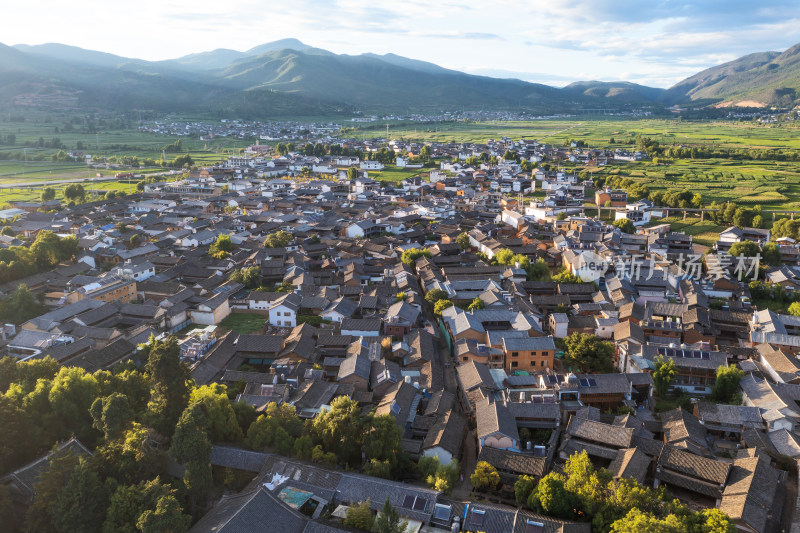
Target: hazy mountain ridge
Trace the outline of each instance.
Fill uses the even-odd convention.
[[[569,112],[598,106],[631,107],[694,103],[703,105],[734,102],[792,105],[800,95],[800,44],[782,53],[768,52],[753,54],[705,70],[665,90],[628,82],[581,81],[559,88],[517,80],[471,75],[394,54],[340,55],[309,46],[295,39],[283,39],[240,51],[223,48],[161,61],[147,61],[55,43],[40,45],[0,46],[0,94],[7,98],[34,98],[49,91],[75,95],[79,107],[107,109],[143,108],[170,111],[221,111],[263,116],[341,112],[436,112],[446,110],[525,110],[544,113]]]

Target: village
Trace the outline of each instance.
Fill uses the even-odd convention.
[[[757,296],[800,291],[800,253],[794,240],[760,228],[731,225],[712,247],[699,247],[688,234],[671,231],[665,207],[561,168],[566,164],[619,165],[648,159],[646,151],[596,148],[500,138],[483,144],[339,139],[337,123],[307,128],[282,125],[261,130],[262,139],[294,139],[291,146],[258,143],[214,165],[189,170],[177,181],[148,180],[137,194],[67,206],[19,201],[1,213],[0,259],[45,238],[78,240],[74,253],[32,273],[9,269],[0,286],[0,298],[11,298],[22,286],[40,300],[44,312],[3,325],[0,350],[21,363],[50,357],[60,365],[96,372],[130,361],[140,365],[147,345],[174,337],[195,385],[225,384],[258,413],[290,405],[302,421],[314,421],[344,397],[364,411],[394,418],[404,454],[415,463],[432,460],[459,468],[455,481],[445,487],[393,476],[389,479],[277,452],[216,443],[209,458],[213,466],[244,472],[253,480],[240,492],[223,496],[190,531],[230,531],[255,519],[279,522],[287,533],[327,530],[351,508],[368,499],[376,512],[389,500],[413,531],[481,531],[487,533],[590,532],[592,524],[534,512],[514,501],[519,479],[540,480],[582,452],[615,480],[631,479],[647,487],[662,488],[693,511],[720,509],[744,532],[782,531],[795,516],[800,449],[800,317],[754,305]],[[33,499],[32,474],[43,466],[41,459],[1,477],[20,507]],[[390,182],[373,177],[388,168],[418,171],[417,175]],[[317,146],[291,137],[302,129],[316,132]],[[497,478],[486,485],[470,479],[485,469]],[[160,133],[200,130],[181,124],[161,127]],[[89,453],[78,440],[63,444]]]

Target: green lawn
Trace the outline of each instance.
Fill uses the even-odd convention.
[[[230,315],[219,324],[219,328],[229,329],[241,334],[246,334],[263,332],[264,326],[268,319],[268,317],[264,315],[245,313],[236,313]]]
[[[385,167],[383,171],[368,171],[369,177],[378,181],[400,182],[405,179],[416,176],[424,172],[428,172],[432,169],[409,169],[399,168],[390,165]]]

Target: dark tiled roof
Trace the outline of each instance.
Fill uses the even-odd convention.
[[[520,475],[529,475],[539,477],[545,476],[547,462],[545,457],[537,457],[531,454],[526,454],[497,449],[490,446],[483,446],[478,457],[478,461],[484,461],[490,464],[499,470]]]
[[[423,449],[427,449],[436,447],[440,447],[446,450],[456,457],[460,456],[462,446],[464,439],[464,433],[466,426],[466,419],[461,415],[451,410],[443,415],[439,415],[438,420],[428,432],[424,440]]]
[[[651,459],[642,451],[637,448],[628,448],[619,450],[616,457],[612,462],[608,469],[611,474],[616,478],[628,477],[636,480],[640,483],[643,483],[649,467],[651,463]]]
[[[633,429],[606,424],[592,420],[574,416],[570,418],[566,433],[571,437],[616,448],[630,448],[633,441]]]
[[[210,461],[213,466],[219,466],[257,473],[261,471],[267,459],[271,454],[246,450],[240,448],[216,445],[212,449],[210,457]]]
[[[284,338],[277,335],[241,334],[236,344],[236,352],[257,352],[267,354],[274,354],[280,352],[283,348]]]
[[[476,419],[477,425],[476,434],[479,439],[498,433],[508,437],[515,441],[519,441],[519,436],[515,419],[507,407],[499,402],[491,403],[487,400],[477,404],[476,409]]]
[[[658,464],[662,470],[668,469],[699,480],[720,485],[722,485],[726,482],[731,465],[714,459],[709,459],[687,452],[681,450],[673,446],[665,445],[658,460]]]
[[[307,518],[289,507],[261,486],[255,490],[228,497],[224,497],[219,503],[191,528],[191,533],[302,533],[306,526]]]

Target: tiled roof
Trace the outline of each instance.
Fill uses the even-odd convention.
[[[722,485],[726,482],[731,465],[714,459],[705,458],[688,452],[683,451],[673,446],[665,445],[658,460],[658,464],[661,469],[668,469],[699,480],[720,485]]]
[[[428,449],[436,447],[440,447],[446,450],[456,457],[460,456],[466,425],[466,419],[461,415],[451,410],[445,414],[439,415],[437,421],[429,430],[424,440],[422,449]]]
[[[605,424],[604,423],[573,416],[570,419],[566,432],[569,436],[583,440],[618,448],[630,448],[633,440],[633,429]]]
[[[546,472],[546,466],[547,462],[545,457],[537,457],[529,453],[518,453],[494,448],[490,446],[483,446],[478,457],[478,461],[486,461],[497,469],[505,472],[514,473],[518,475],[529,475],[538,477],[542,477]]]
[[[649,467],[651,463],[651,459],[642,451],[637,448],[629,448],[619,450],[616,457],[609,466],[608,471],[616,478],[629,477],[636,480],[640,483],[643,483]]]
[[[491,403],[487,400],[477,404],[476,409],[476,419],[477,425],[476,434],[479,439],[498,433],[519,442],[519,437],[516,421],[511,413],[506,406],[501,403]]]

